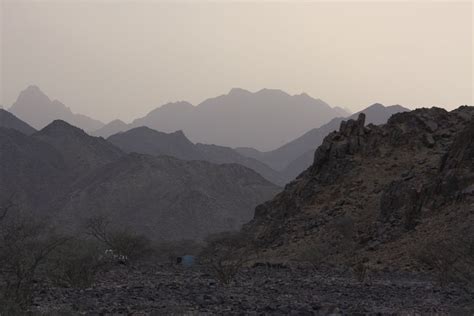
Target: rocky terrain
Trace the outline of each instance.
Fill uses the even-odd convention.
[[[439,315],[468,315],[473,312],[473,303],[469,296],[453,285],[442,289],[434,286],[431,279],[423,275],[378,273],[373,275],[369,281],[362,283],[356,281],[343,272],[315,271],[307,267],[297,267],[277,269],[271,269],[263,267],[243,269],[231,285],[223,286],[204,267],[188,268],[174,267],[167,265],[156,265],[137,269],[118,268],[102,274],[99,281],[93,287],[84,289],[62,288],[45,288],[39,284],[31,310],[48,314],[58,313],[90,315],[106,314],[111,315],[200,315],[205,314],[222,315],[396,315],[434,314]]]
[[[316,151],[312,165],[273,199],[256,207],[255,217],[246,227],[259,241],[269,257],[294,257],[307,245],[318,244],[329,245],[326,255],[331,261],[342,262],[353,260],[355,254],[368,265],[381,269],[386,267],[406,269],[415,269],[414,255],[428,243],[450,240],[456,235],[473,236],[472,228],[474,221],[474,107],[464,106],[450,112],[440,108],[420,109],[392,116],[386,125],[377,126],[370,124],[365,127],[365,117],[362,113],[357,120],[342,121],[339,131],[329,134]],[[343,237],[350,239],[351,247],[341,249],[338,245]]]
[[[213,164],[203,161],[183,161],[167,156],[156,157],[131,153],[114,162],[103,166],[74,184],[65,196],[56,202],[60,211],[57,216],[68,221],[79,223],[98,214],[109,216],[117,223],[128,227],[155,240],[202,239],[212,233],[237,230],[253,217],[254,207],[262,201],[271,198],[278,192],[279,188],[264,179],[252,170],[236,164]]]

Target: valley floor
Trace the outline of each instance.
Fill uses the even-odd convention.
[[[88,289],[40,288],[39,283],[32,310],[49,315],[54,313],[96,315],[102,314],[161,315],[186,315],[207,314],[230,315],[234,314],[247,315],[309,315],[398,314],[406,315],[421,314],[458,314],[472,315],[474,302],[465,292],[453,286],[441,289],[433,285],[429,279],[412,275],[398,275],[385,273],[374,275],[365,283],[359,283],[349,275],[341,273],[316,272],[306,268],[271,269],[263,267],[245,269],[230,286],[225,286],[216,281],[212,274],[199,267],[186,269],[179,267],[162,266],[153,268],[128,269],[124,267],[117,268],[102,275],[96,286]]]

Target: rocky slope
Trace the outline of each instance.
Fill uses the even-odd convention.
[[[238,163],[255,171],[271,182],[281,186],[285,184],[285,180],[280,174],[256,159],[248,158],[238,153],[231,148],[222,146],[203,144],[194,144],[186,137],[182,131],[178,131],[171,133],[158,132],[147,127],[138,127],[125,132],[120,133],[110,136],[107,140],[128,153],[135,152],[157,156],[166,155],[185,160],[203,160],[218,164],[229,163]]]
[[[50,145],[13,129],[0,128],[0,203],[8,199],[13,195],[16,203],[23,208],[29,210],[35,209],[39,212],[45,211],[49,203],[58,195],[64,193],[64,174],[68,171],[61,155]]]
[[[96,130],[100,128],[104,125],[102,122],[93,119],[81,114],[74,113],[67,107],[58,100],[52,100],[46,95],[36,86],[30,86],[21,92],[15,103],[10,107],[9,111],[32,126],[37,129],[41,129],[54,120],[64,120],[71,124],[79,127],[85,130],[90,131]]]
[[[30,135],[37,131],[32,127],[26,123],[17,118],[16,116],[5,110],[0,108],[0,127],[14,129],[19,131],[26,135]]]
[[[49,216],[64,229],[72,229],[80,226],[86,218],[100,214],[109,216],[116,225],[125,226],[154,238],[167,239],[202,238],[210,233],[237,228],[253,216],[254,206],[271,197],[280,189],[252,170],[236,164],[213,164],[203,161],[184,161],[165,156],[157,157],[140,154],[127,154],[102,138],[93,137],[63,121],[55,121],[30,137],[12,129],[0,128],[0,203],[14,194],[14,201],[22,210],[32,212],[37,216]]]
[[[83,130],[71,125],[64,121],[56,120],[38,132],[32,135],[32,137],[50,145],[56,149],[61,155],[65,164],[68,166],[69,172],[74,176],[82,175],[93,170],[98,167],[114,161],[124,155],[122,151],[102,138],[92,137],[85,133]]]
[[[413,254],[423,247],[425,242],[452,238],[455,233],[468,233],[474,222],[474,107],[464,106],[450,112],[440,108],[421,109],[392,116],[387,124],[379,126],[372,125],[364,126],[365,115],[360,114],[357,120],[342,121],[338,132],[330,133],[315,153],[313,164],[272,200],[257,206],[253,220],[246,226],[246,230],[253,233],[270,256],[294,257],[304,245],[311,243],[334,245],[341,239],[340,223],[350,223],[354,248],[374,266],[410,267],[413,263]],[[339,251],[334,246],[327,256],[343,263],[353,252]]]
[[[252,170],[236,164],[217,165],[202,161],[184,161],[166,156],[156,157],[132,153],[114,162],[97,169],[72,187],[71,191],[61,203],[62,215],[68,218],[75,218],[74,222],[82,222],[87,218],[99,214],[111,217],[118,225],[124,225],[155,239],[171,240],[182,239],[202,239],[210,233],[237,229],[253,217],[253,209],[258,203],[275,195],[278,189]]]

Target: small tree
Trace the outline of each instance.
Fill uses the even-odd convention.
[[[201,253],[201,262],[211,268],[219,281],[226,285],[230,284],[245,263],[249,261],[252,249],[249,249],[249,236],[242,233],[222,233],[210,236],[207,240],[207,245]]]
[[[110,262],[103,254],[102,248],[95,242],[89,240],[71,239],[59,248],[55,252],[48,261],[47,271],[50,278],[53,282],[60,286],[83,288],[87,288],[94,284],[98,273],[106,268]]]
[[[87,220],[86,225],[86,233],[102,243],[117,255],[125,258],[130,261],[141,259],[151,252],[151,241],[144,236],[134,233],[127,229],[113,229],[110,222],[107,217],[101,216],[97,216]]]
[[[315,270],[319,269],[323,264],[327,263],[329,257],[331,253],[331,248],[328,243],[316,242],[310,242],[304,246],[300,254],[299,259],[304,262],[306,262],[312,265]]]
[[[451,282],[458,282],[459,284],[464,285],[466,289],[470,291],[474,290],[474,235],[471,228],[461,233],[449,239],[427,242],[415,256],[418,261],[424,265],[434,270],[436,274],[438,284],[442,287],[446,286]]]
[[[8,201],[0,211],[0,312],[2,309],[6,312],[12,308],[22,309],[30,303],[33,287],[33,283],[39,270],[44,264],[49,256],[61,245],[66,242],[67,238],[54,233],[54,231],[45,224],[23,215],[18,212],[11,201]],[[15,209],[14,216],[10,213]]]

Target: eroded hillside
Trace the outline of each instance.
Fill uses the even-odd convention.
[[[247,231],[252,232],[270,257],[293,258],[305,245],[317,242],[334,246],[328,256],[343,263],[353,253],[339,249],[334,245],[342,238],[337,226],[341,223],[350,223],[356,250],[374,265],[382,267],[391,266],[408,267],[413,264],[411,255],[429,241],[445,240],[463,232],[468,233],[474,221],[474,107],[463,106],[451,112],[439,108],[423,109],[394,115],[385,125],[377,126],[372,125],[364,126],[364,114],[357,119],[342,122],[339,131],[329,134],[315,153],[313,165],[292,182],[272,200],[256,207],[255,217],[246,227]]]

